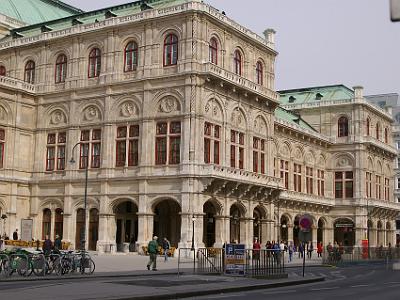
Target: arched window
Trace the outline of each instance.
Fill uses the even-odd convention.
[[[24,81],[31,84],[34,84],[35,80],[35,62],[31,60],[27,62],[25,66],[24,77]]]
[[[47,234],[50,238],[51,226],[51,210],[47,208],[43,210],[42,228],[42,239],[44,240]]]
[[[378,122],[376,125],[376,139],[378,139],[379,141],[380,137],[380,125]]]
[[[366,123],[366,135],[369,136],[370,134],[370,119],[368,116]]]
[[[211,38],[209,46],[209,61],[212,63],[217,65],[218,63],[218,44],[216,38]]]
[[[65,80],[67,72],[67,59],[66,55],[62,54],[61,54],[57,57],[56,61],[55,76],[55,83],[60,83],[65,82]]]
[[[124,71],[127,72],[136,70],[138,63],[138,47],[137,43],[133,42],[130,42],[126,45],[124,54],[125,60],[124,66],[125,65]]]
[[[387,126],[384,130],[384,142],[387,143],[388,143],[388,130]]]
[[[89,62],[88,77],[90,78],[94,78],[99,76],[100,75],[101,65],[101,53],[100,49],[96,48],[95,48],[93,49],[92,49],[89,55]]]
[[[349,128],[348,123],[348,119],[345,117],[343,116],[339,118],[338,123],[338,137],[343,137],[348,136],[349,132],[348,130]]]
[[[59,235],[62,240],[63,234],[63,210],[59,208],[58,207],[55,211],[55,221],[54,232],[54,236]]]
[[[6,76],[6,70],[5,66],[1,65],[0,68],[0,76]]]
[[[177,64],[178,56],[178,39],[176,35],[172,34],[168,34],[165,39],[164,42],[164,66],[168,66],[175,65]]]
[[[241,54],[239,50],[236,50],[234,53],[234,70],[236,74],[241,75],[242,75],[242,58]]]
[[[261,62],[259,60],[256,65],[256,76],[257,84],[262,85],[263,83],[263,66]]]

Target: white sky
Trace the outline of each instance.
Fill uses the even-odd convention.
[[[288,89],[342,83],[351,88],[355,85],[365,86],[365,94],[400,93],[400,23],[394,23],[390,22],[389,0],[226,0],[206,0],[204,1],[225,12],[231,18],[262,36],[262,32],[267,28],[273,28],[277,31],[276,42],[276,49],[279,53],[276,71],[276,89]],[[129,2],[129,0],[62,0],[65,2],[87,11]]]

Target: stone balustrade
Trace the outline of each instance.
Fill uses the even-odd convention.
[[[19,90],[30,93],[34,93],[36,92],[36,88],[35,85],[27,83],[21,80],[9,77],[4,76],[0,76],[0,84],[1,86]]]

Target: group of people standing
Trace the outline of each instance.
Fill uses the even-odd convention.
[[[152,269],[153,271],[157,271],[157,255],[158,255],[160,251],[159,250],[158,237],[154,236],[152,240],[148,243],[147,250],[147,251],[149,255],[149,261],[147,264],[147,268],[148,270]],[[164,258],[164,262],[167,262],[168,258],[169,250],[171,246],[169,241],[165,236],[161,244],[161,247],[163,251]]]
[[[292,261],[294,253],[298,251],[298,257],[302,259],[305,251],[307,254],[307,258],[311,260],[314,250],[315,250],[312,242],[304,243],[298,243],[298,245],[294,244],[292,241],[288,243],[289,242],[281,241],[280,242],[272,240],[274,241],[268,241],[265,245],[265,249],[270,250],[272,254],[277,251],[283,252],[284,251],[288,253],[288,263]],[[253,244],[253,251],[258,251],[262,249],[261,245],[256,237]],[[317,257],[322,257],[323,247],[321,242],[317,242]]]

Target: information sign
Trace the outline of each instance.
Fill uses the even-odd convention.
[[[225,274],[230,275],[235,275],[244,276],[245,274],[245,245],[243,244],[227,244],[225,248]]]

